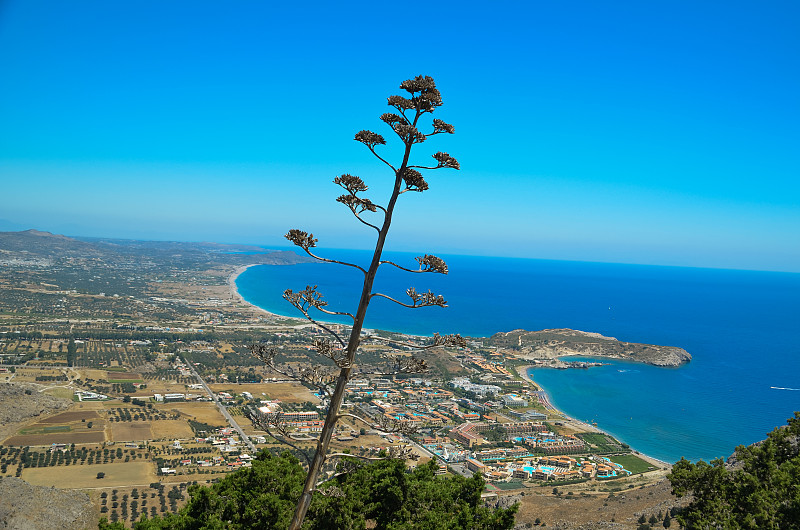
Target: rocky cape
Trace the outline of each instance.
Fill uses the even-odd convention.
[[[607,337],[600,334],[569,329],[550,329],[538,331],[515,330],[496,334],[484,340],[487,345],[514,350],[519,358],[534,361],[548,361],[548,364],[558,367],[558,358],[569,356],[586,356],[602,358],[610,358],[643,363],[663,367],[677,367],[691,361],[692,357],[687,351],[679,347],[624,342],[612,337]]]

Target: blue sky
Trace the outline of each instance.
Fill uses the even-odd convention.
[[[429,192],[402,196],[388,247],[397,250],[800,272],[800,5],[796,2],[428,2],[417,5],[365,3],[171,2],[51,2],[6,0],[0,4],[0,230],[31,227],[74,235],[285,245],[282,235],[292,226],[313,232],[326,247],[368,248],[373,237],[338,204],[332,178],[345,172],[360,175],[372,187],[370,198],[380,203],[391,177],[352,136],[364,127],[389,136],[379,117],[401,80],[421,74],[434,76],[446,102],[434,115],[455,125],[457,134],[435,136],[415,149],[419,161],[441,149],[457,157],[463,170],[432,172]],[[390,157],[399,155],[397,141],[383,150]]]

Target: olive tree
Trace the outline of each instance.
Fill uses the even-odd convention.
[[[397,204],[401,196],[409,192],[421,193],[430,188],[422,172],[441,169],[460,169],[456,158],[441,150],[432,154],[433,162],[426,165],[412,161],[412,149],[435,135],[453,133],[455,127],[439,119],[433,119],[423,127],[423,119],[442,105],[441,94],[430,76],[418,76],[400,84],[406,95],[390,95],[387,103],[394,110],[379,117],[399,139],[403,147],[398,162],[391,162],[392,158],[379,152],[387,142],[382,135],[368,130],[357,132],[354,139],[366,146],[370,153],[386,166],[393,180],[392,191],[386,202],[381,204],[363,196],[369,188],[360,177],[349,174],[338,175],[333,182],[345,191],[336,200],[349,209],[353,216],[376,236],[374,251],[367,267],[318,255],[315,250],[318,240],[310,233],[296,229],[289,230],[285,237],[314,259],[357,269],[363,274],[363,284],[355,312],[330,311],[317,286],[308,286],[300,291],[286,290],[283,296],[308,319],[327,332],[330,338],[315,341],[314,347],[317,353],[332,360],[338,369],[338,375],[325,374],[319,367],[307,367],[299,371],[278,367],[275,362],[276,350],[259,344],[251,346],[253,353],[272,368],[318,387],[327,395],[329,403],[325,420],[305,482],[290,529],[300,529],[314,493],[319,485],[322,468],[327,459],[340,455],[330,453],[329,445],[337,423],[345,415],[340,411],[347,384],[354,372],[366,314],[371,301],[378,296],[410,309],[432,306],[446,307],[445,298],[430,291],[418,293],[413,287],[406,291],[408,301],[402,301],[391,295],[373,291],[373,283],[381,266],[392,266],[411,273],[423,274],[427,273],[448,274],[447,264],[437,256],[425,254],[416,258],[417,264],[410,268],[381,258]],[[414,356],[399,355],[393,359],[395,373],[421,372],[426,369],[424,360]],[[408,345],[418,350],[463,344],[463,339],[457,335],[440,336],[434,333],[433,340],[425,344],[413,343]],[[341,315],[350,318],[349,333],[342,333],[317,319],[315,311],[325,315]],[[259,423],[281,430],[279,418],[259,418]],[[403,424],[384,425],[386,430],[403,431]],[[401,345],[393,340],[381,339],[395,346]]]

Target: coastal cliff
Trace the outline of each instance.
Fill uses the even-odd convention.
[[[607,337],[600,334],[569,329],[551,329],[538,331],[517,330],[495,334],[484,340],[488,345],[515,350],[518,357],[528,360],[555,361],[558,357],[579,356],[604,357],[638,362],[663,367],[677,367],[689,362],[692,357],[686,350],[676,347],[624,342],[612,337]]]

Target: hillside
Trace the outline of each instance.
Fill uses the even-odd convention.
[[[254,263],[277,264],[290,264],[306,260],[290,251],[273,251],[250,245],[235,245],[203,242],[199,243],[160,241],[146,241],[100,238],[76,238],[35,230],[17,232],[0,232],[0,261],[11,261],[20,265],[29,264],[34,266],[44,260],[77,260],[81,261],[104,260],[109,264],[136,265],[132,260],[138,260],[139,265],[146,268],[153,265],[185,266],[189,265],[206,266],[218,264],[237,265]]]
[[[57,411],[67,409],[72,405],[72,401],[56,397],[39,392],[40,386],[36,384],[31,384],[8,382],[2,382],[0,386],[0,441],[12,434],[18,424],[34,417],[47,415]]]
[[[13,477],[0,477],[0,528],[11,530],[33,530],[52,529],[77,530],[96,527],[97,515],[88,495],[79,491],[59,489],[32,485],[21,479]]]

